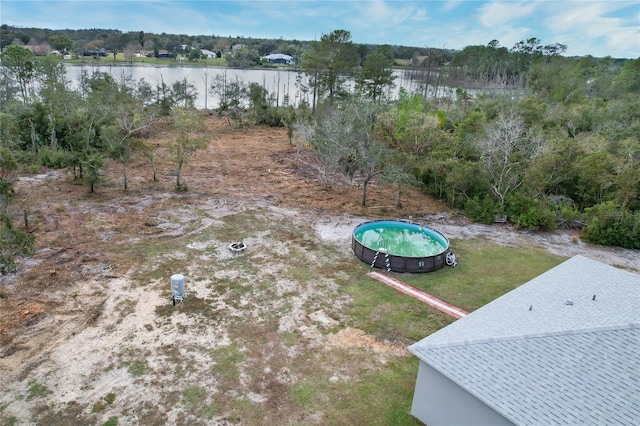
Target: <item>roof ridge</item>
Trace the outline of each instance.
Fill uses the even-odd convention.
[[[571,335],[623,329],[633,329],[640,328],[640,322],[630,322],[630,323],[593,327],[581,329],[560,330],[549,332],[534,333],[518,335],[479,339],[475,340],[465,340],[435,344],[419,345],[420,341],[413,344],[407,348],[413,353],[413,350],[433,349],[448,348],[460,346],[465,346],[490,343],[540,338],[565,335]]]

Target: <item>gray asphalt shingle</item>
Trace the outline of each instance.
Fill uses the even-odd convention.
[[[543,424],[640,424],[640,276],[581,257],[576,256],[539,276],[439,331],[409,347],[411,352],[515,423],[528,425]]]

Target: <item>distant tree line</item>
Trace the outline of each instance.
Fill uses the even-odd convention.
[[[221,99],[215,111],[236,128],[253,125],[287,126],[290,144],[295,134],[319,165],[326,188],[330,188],[342,177],[358,183],[362,189],[361,204],[366,205],[371,184],[385,182],[397,186],[396,206],[401,207],[404,186],[414,184],[479,222],[509,221],[519,227],[533,229],[575,228],[587,242],[640,249],[640,59],[622,61],[589,57],[569,58],[557,54],[565,47],[554,45],[540,47],[537,39],[527,41],[519,48],[506,51],[493,42],[486,46],[471,46],[449,60],[438,52],[414,60],[414,68],[433,78],[411,93],[401,89],[399,99],[387,99],[384,94],[395,84],[392,69],[395,56],[393,46],[378,46],[363,57],[360,47],[352,42],[348,30],[336,30],[310,43],[300,56],[300,72],[306,75],[312,103],[281,104],[258,83],[248,84],[223,72],[207,82],[209,92]],[[16,174],[46,168],[66,168],[92,192],[98,189],[110,159],[121,168],[123,190],[128,190],[127,167],[133,156],[145,157],[156,180],[156,159],[152,135],[155,128],[169,124],[174,132],[171,148],[178,191],[188,190],[180,171],[191,155],[206,146],[211,137],[202,126],[207,112],[195,110],[196,88],[185,79],[171,83],[121,80],[97,71],[82,73],[77,89],[70,86],[63,63],[52,57],[36,57],[31,49],[12,43],[3,47],[0,75],[0,274],[12,269],[14,256],[29,253],[34,241],[29,233],[14,224],[9,213]],[[454,92],[439,91],[437,87],[459,81]],[[95,33],[121,37],[120,32]],[[147,39],[140,32],[136,41]]]
[[[167,34],[146,33],[142,31],[124,32],[108,29],[58,30],[14,27],[5,24],[0,26],[0,50],[9,45],[46,45],[61,52],[69,52],[79,55],[83,52],[103,49],[108,53],[121,52],[131,49],[153,52],[166,51],[174,55],[189,55],[192,50],[198,51],[207,50],[215,52],[221,57],[229,55],[232,61],[238,61],[230,66],[246,67],[260,64],[259,58],[272,53],[282,53],[293,57],[296,63],[300,63],[303,53],[310,48],[312,41],[277,39],[268,39],[236,36]],[[409,60],[416,54],[424,54],[425,48],[405,46],[392,46],[390,51],[394,59]],[[356,47],[359,55],[363,58],[378,46],[361,44]],[[247,62],[247,57],[252,58]]]

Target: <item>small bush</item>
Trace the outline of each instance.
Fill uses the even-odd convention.
[[[266,107],[257,115],[256,120],[256,124],[262,125],[266,125],[272,127],[283,127],[285,120],[285,110],[272,107]]]
[[[38,156],[38,163],[43,166],[54,169],[60,169],[65,168],[71,165],[71,157],[69,153],[61,150],[52,150],[48,147],[44,147],[39,150]]]
[[[535,230],[551,230],[555,229],[556,221],[556,213],[547,203],[538,199],[523,194],[515,193],[507,201],[507,213],[512,221],[517,227]]]
[[[98,413],[104,410],[106,407],[105,403],[102,401],[97,401],[93,406],[91,412],[94,413]]]
[[[556,213],[556,227],[562,229],[580,229],[584,227],[586,223],[585,222],[584,215],[578,210],[574,207],[570,206],[562,206]]]
[[[465,212],[468,217],[475,222],[490,224],[494,222],[495,215],[500,211],[499,204],[488,195],[486,195],[481,199],[477,196],[468,200],[465,204]]]
[[[640,249],[640,212],[634,211],[622,210],[609,201],[602,203],[590,208],[585,209],[585,213],[587,217],[587,224],[582,233],[582,240],[596,244],[621,247],[631,249]]]
[[[31,174],[37,174],[39,171],[39,166],[36,164],[32,164],[25,167],[25,172]]]

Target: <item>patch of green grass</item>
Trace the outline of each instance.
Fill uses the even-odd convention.
[[[175,311],[190,314],[201,315],[207,318],[215,320],[218,316],[218,311],[214,309],[210,303],[206,300],[194,296],[192,297],[185,297],[182,302],[176,301],[175,307],[169,298],[165,304],[156,306],[155,310],[156,314],[162,317],[170,317]]]
[[[219,406],[217,404],[213,403],[212,404],[208,404],[203,407],[200,413],[201,417],[203,417],[208,420],[211,420],[220,410]]]
[[[353,302],[347,307],[347,312],[351,318],[351,326],[361,329],[374,336],[378,340],[395,344],[408,345],[424,337],[453,322],[453,318],[369,277],[362,273],[360,277],[356,275],[345,290],[353,297]]]
[[[475,240],[451,240],[451,250],[456,254],[458,263],[456,267],[445,267],[435,272],[423,274],[402,274],[397,277],[402,281],[449,303],[468,311],[475,310],[566,260],[566,258],[548,253],[537,247],[516,248],[497,245],[487,241]]]
[[[292,262],[289,267],[282,275],[294,281],[302,282],[303,283],[311,281],[319,276],[318,275],[317,271],[312,267],[304,262]]]
[[[116,426],[120,423],[118,423],[118,418],[115,416],[111,416],[107,421],[103,423],[103,426]]]
[[[302,381],[296,383],[289,389],[290,396],[294,402],[304,409],[307,412],[313,412],[317,407],[320,395],[326,394],[327,390],[327,381],[317,377],[309,377]]]
[[[358,381],[342,381],[326,390],[329,407],[318,407],[325,413],[324,424],[341,424],[374,426],[401,425],[420,425],[421,423],[411,416],[410,411],[418,363],[417,359],[409,355],[391,359],[383,369],[373,369]],[[315,395],[316,399],[321,396]]]
[[[229,344],[231,345],[221,347],[211,351],[211,357],[214,364],[212,370],[226,379],[235,381],[239,378],[240,370],[239,365],[244,361],[245,357],[236,344]]]
[[[216,415],[220,408],[215,403],[205,404],[207,400],[207,390],[203,387],[196,386],[186,388],[182,393],[182,397],[181,402],[190,413],[204,418],[208,420],[212,419]]]
[[[241,398],[239,398],[233,401],[233,404],[232,409],[237,412],[243,412],[247,411],[251,409],[253,405],[250,400],[249,400],[245,397]]]
[[[115,61],[112,53],[104,57],[95,58],[88,56],[79,59],[73,54],[73,59],[64,61],[64,63],[77,64],[89,64],[109,66],[115,64],[125,65],[131,62],[135,65],[148,64],[155,66],[194,67],[202,67],[207,66],[224,67],[228,65],[226,58],[214,58],[200,59],[196,61],[185,60],[185,62],[179,62],[179,56],[172,58],[138,57],[131,59],[126,58],[122,52],[116,54]],[[186,59],[188,55],[184,55]]]
[[[129,373],[134,378],[143,376],[147,370],[147,366],[145,361],[137,360],[127,361],[121,363],[121,367],[127,367]]]
[[[292,347],[297,345],[300,343],[300,339],[297,333],[288,331],[286,331],[280,334],[280,340],[282,344],[288,347]]]
[[[18,424],[18,420],[15,416],[11,416],[5,419],[1,418],[0,419],[1,421],[2,419],[2,425],[5,426],[13,426]]]
[[[262,210],[258,209],[240,214],[230,215],[223,218],[224,226],[216,229],[215,234],[216,238],[221,241],[242,241],[248,236],[267,231],[270,227],[269,221],[264,219],[269,215]]]
[[[196,408],[200,406],[206,401],[207,395],[206,389],[202,387],[190,387],[183,390],[181,403],[189,409]]]
[[[42,398],[52,393],[46,386],[39,383],[35,380],[31,380],[28,384],[29,384],[28,392],[26,398],[27,402],[35,398]]]
[[[116,395],[115,393],[108,393],[105,397],[94,404],[92,408],[92,413],[97,413],[102,411],[107,408],[107,405],[110,405],[115,401]]]

